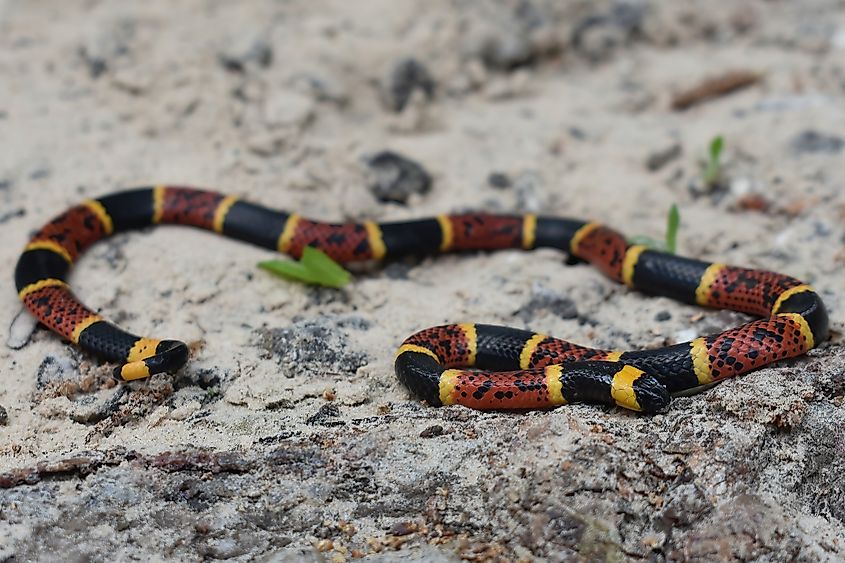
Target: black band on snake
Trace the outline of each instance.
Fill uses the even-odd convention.
[[[472,213],[393,223],[327,224],[246,202],[235,197],[188,187],[158,186],[114,193],[70,208],[40,229],[25,248],[15,270],[16,287],[25,306],[44,325],[94,355],[119,364],[114,375],[126,381],[180,369],[189,359],[188,347],[180,341],[138,337],[113,325],[81,303],[72,293],[66,281],[71,266],[86,248],[111,234],[158,224],[190,225],[298,257],[306,246],[316,247],[340,263],[473,250],[557,248],[591,264],[612,279],[644,292],[703,306],[734,310],[762,317],[731,330],[663,348],[639,351],[594,350],[541,334],[511,328],[477,324],[455,324],[426,329],[407,338],[396,353],[395,374],[413,393],[433,406],[460,404],[477,409],[517,409],[548,408],[572,402],[608,403],[651,413],[666,408],[673,393],[691,390],[784,359],[802,355],[828,338],[828,317],[820,297],[808,285],[782,274],[690,259],[627,243],[623,235],[598,223],[532,215],[513,216]]]

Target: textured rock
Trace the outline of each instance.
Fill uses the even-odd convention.
[[[290,377],[303,373],[323,373],[327,371],[334,373],[353,373],[360,367],[366,364],[366,355],[352,349],[345,334],[349,329],[365,330],[369,324],[361,318],[333,318],[324,316],[314,319],[308,319],[297,322],[286,328],[262,329],[258,334],[260,347],[272,353],[276,360],[283,368],[283,372]]]

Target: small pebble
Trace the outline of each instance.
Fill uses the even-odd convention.
[[[680,156],[682,151],[680,144],[675,143],[668,147],[651,153],[647,158],[645,164],[647,169],[652,172],[658,171],[666,165]]]
[[[411,534],[416,532],[419,528],[417,524],[413,522],[398,522],[392,526],[389,532],[391,535],[398,536],[403,536]]]
[[[218,61],[224,69],[230,72],[242,73],[246,71],[247,67],[251,64],[256,64],[260,67],[265,68],[269,67],[272,63],[274,58],[272,46],[267,40],[262,37],[241,37],[221,51],[218,56]]]
[[[420,164],[391,151],[383,151],[370,158],[367,163],[373,176],[369,189],[380,202],[394,202],[405,204],[412,194],[424,194],[430,191],[432,178]]]
[[[487,181],[490,186],[499,189],[505,189],[511,186],[512,182],[509,176],[503,173],[497,172],[492,172],[488,177]]]
[[[8,421],[8,414],[6,409],[2,406],[0,406],[0,425],[4,426],[7,425]]]
[[[443,433],[443,427],[440,425],[433,425],[428,427],[421,432],[419,436],[422,438],[430,438],[442,435]]]
[[[811,130],[807,130],[793,138],[790,145],[793,152],[797,154],[805,154],[820,153],[835,154],[840,152],[845,144],[845,140],[841,137],[834,135],[821,133]]]
[[[572,138],[579,141],[583,141],[587,140],[588,136],[586,132],[582,129],[576,126],[572,126],[567,130]]]
[[[662,322],[667,321],[671,319],[671,315],[670,312],[664,310],[659,312],[655,315],[655,320],[659,322]]]
[[[403,110],[414,92],[418,90],[422,92],[427,99],[432,99],[435,92],[435,83],[428,70],[424,65],[413,58],[409,58],[401,61],[393,68],[387,81],[387,86],[385,93],[388,105],[392,111],[398,113]]]
[[[346,424],[342,421],[335,421],[331,420],[340,416],[340,411],[337,405],[333,403],[323,404],[315,414],[306,419],[305,423],[309,425],[314,425],[333,426]]]

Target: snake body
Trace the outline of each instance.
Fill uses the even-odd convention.
[[[405,339],[395,357],[395,371],[401,382],[420,398],[435,406],[457,404],[480,409],[515,409],[548,408],[572,402],[608,403],[652,413],[667,407],[671,394],[694,389],[806,352],[828,338],[828,317],[822,301],[809,285],[782,274],[700,261],[629,244],[623,235],[598,223],[564,218],[473,213],[381,224],[373,222],[334,224],[312,221],[297,214],[272,210],[229,195],[189,187],[155,186],[113,193],[70,208],[37,231],[20,256],[15,273],[16,287],[25,306],[40,322],[84,350],[119,365],[114,374],[126,382],[181,368],[190,356],[184,342],[139,337],[120,329],[77,300],[66,282],[70,267],[87,247],[111,234],[158,224],[192,225],[300,258],[305,246],[315,246],[340,263],[380,260],[405,256],[476,250],[557,248],[595,266],[608,277],[635,289],[689,303],[744,312],[761,318],[721,333],[662,348],[638,351],[596,350],[525,330],[480,324],[453,324],[426,329]]]

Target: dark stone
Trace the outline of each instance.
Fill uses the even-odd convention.
[[[569,134],[575,139],[579,141],[583,141],[587,140],[588,136],[586,132],[582,129],[576,126],[573,126],[568,129]]]
[[[265,405],[265,409],[268,410],[291,409],[295,407],[295,403],[291,400],[286,398],[283,398],[269,402]]]
[[[404,536],[409,535],[418,531],[419,527],[413,522],[398,522],[392,526],[389,531],[389,534],[395,536]]]
[[[845,145],[845,141],[842,137],[821,133],[811,130],[806,130],[793,138],[790,144],[791,150],[797,154],[805,154],[820,153],[835,154],[840,152]]]
[[[246,49],[236,46],[218,54],[218,61],[225,70],[235,73],[241,73],[245,72],[250,64],[254,64],[262,68],[267,68],[272,64],[274,56],[272,47],[269,42],[263,39],[255,39]]]
[[[369,189],[380,202],[394,202],[405,204],[412,193],[423,194],[430,192],[432,178],[421,165],[396,153],[389,151],[383,151],[370,158],[367,163],[373,176]]]
[[[398,113],[402,111],[416,90],[422,91],[428,99],[432,99],[435,92],[435,83],[428,70],[424,65],[412,58],[401,61],[394,67],[389,77],[386,91],[387,101],[391,110]]]
[[[682,152],[681,145],[677,143],[675,143],[668,147],[654,152],[649,155],[646,160],[645,165],[648,170],[652,172],[658,171],[666,165],[680,156]]]
[[[92,79],[96,79],[108,70],[108,66],[106,60],[93,55],[82,48],[80,55],[88,68],[89,75]]]
[[[4,407],[0,405],[0,425],[4,426],[7,425],[8,421],[8,415],[7,411]]]
[[[662,322],[667,321],[671,319],[671,315],[669,311],[659,311],[655,316],[655,320],[659,322]]]
[[[440,425],[433,425],[428,427],[421,432],[419,436],[422,438],[429,438],[439,436],[444,433],[443,427]]]
[[[340,416],[340,411],[337,405],[333,403],[329,403],[324,405],[313,415],[306,419],[306,424],[312,425],[333,426],[344,425],[345,421],[335,420],[331,420]]]
[[[511,186],[512,182],[509,176],[503,173],[497,172],[492,172],[488,177],[487,181],[490,186],[499,189],[505,189]]]

